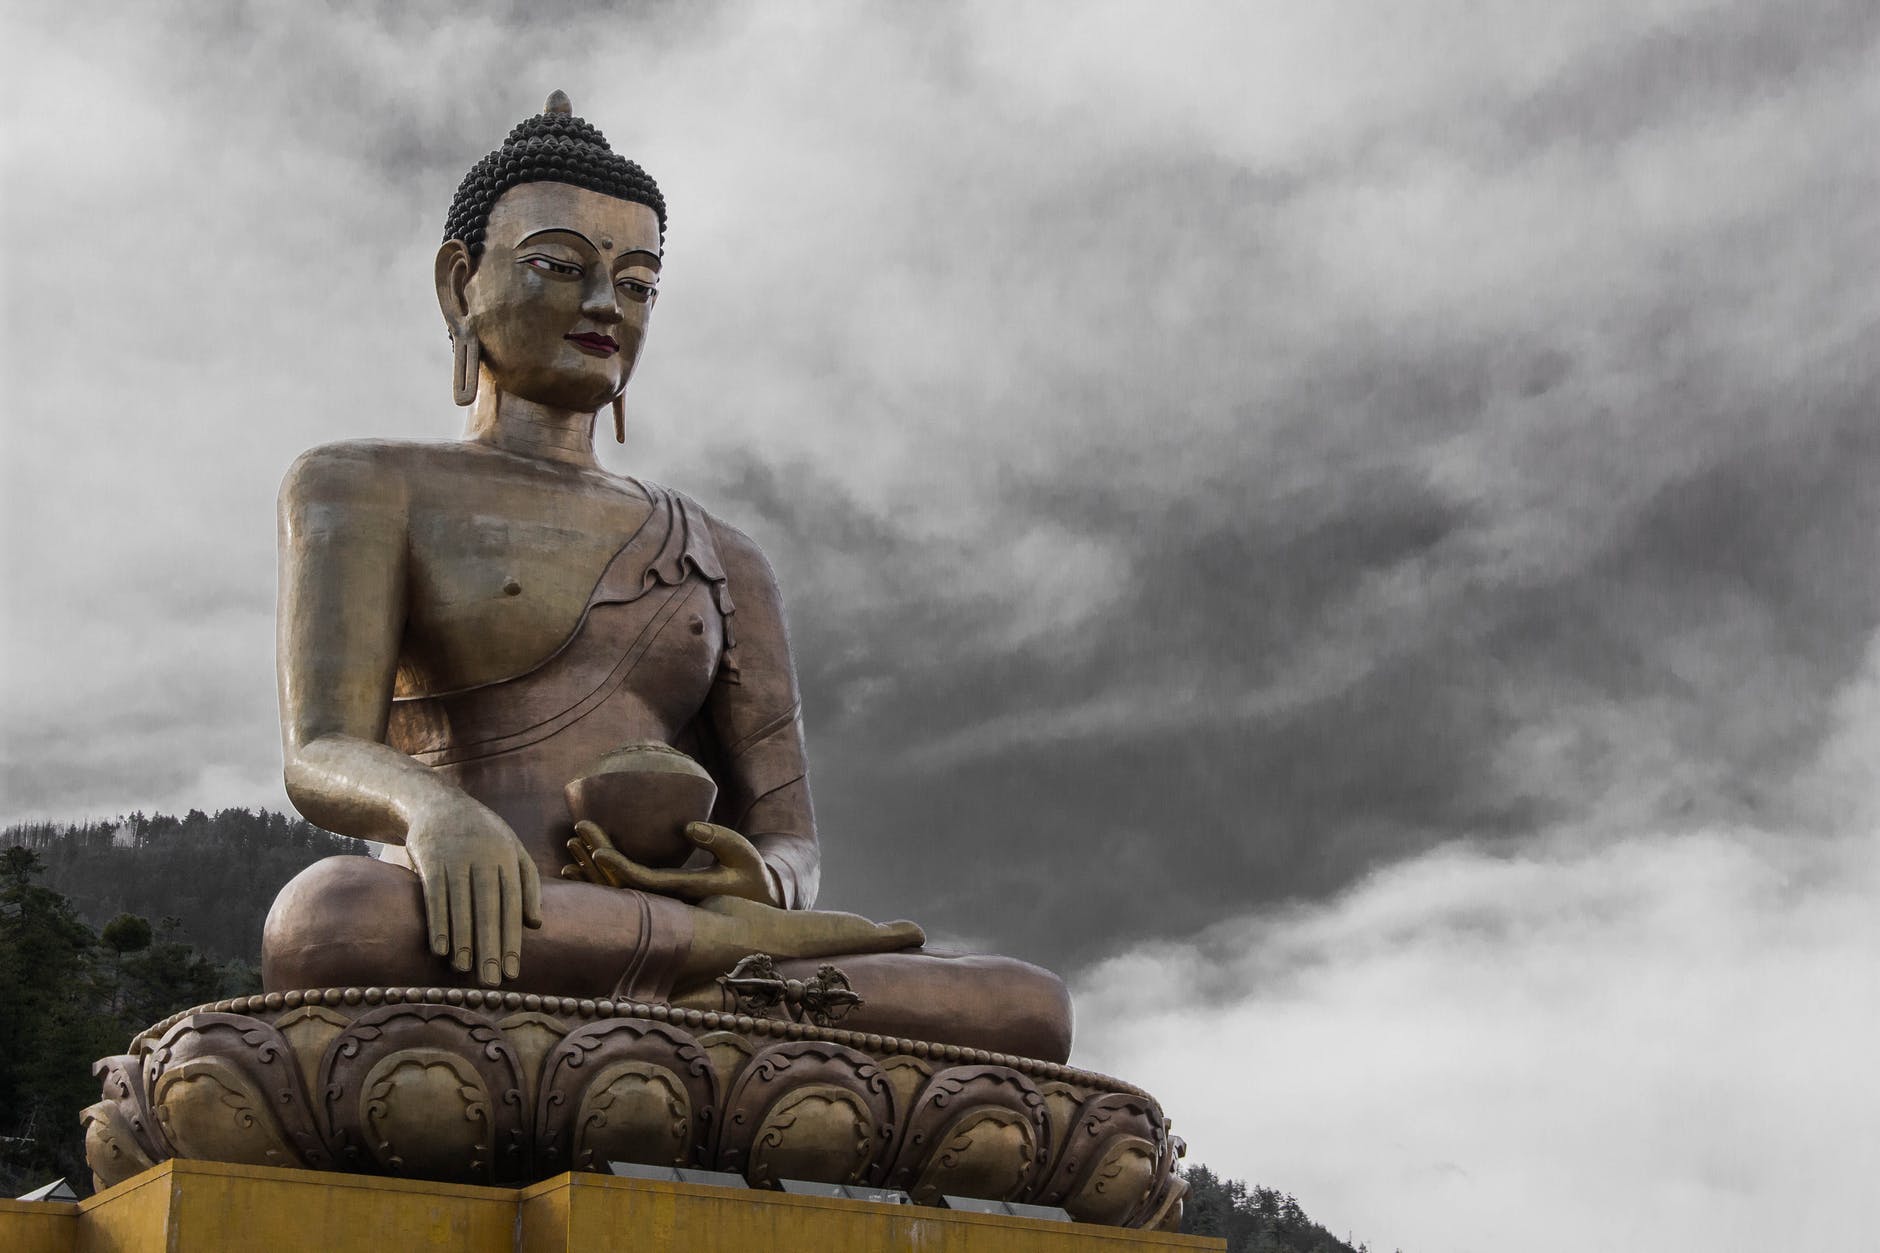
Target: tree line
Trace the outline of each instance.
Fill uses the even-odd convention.
[[[1218,1177],[1205,1165],[1188,1166],[1184,1174],[1191,1189],[1184,1208],[1182,1232],[1226,1238],[1229,1253],[1370,1253],[1366,1244],[1353,1245],[1334,1236],[1330,1231],[1310,1219],[1293,1196],[1273,1189]]]
[[[91,1190],[78,1114],[100,1095],[90,1062],[123,1051],[137,1031],[191,1005],[258,991],[261,926],[274,895],[287,880],[314,861],[336,854],[366,852],[366,845],[275,812],[228,809],[209,815],[195,809],[182,817],[136,813],[109,822],[19,825],[0,830],[0,1196],[13,1196],[59,1175],[83,1196]],[[1218,1177],[1204,1165],[1186,1170],[1192,1190],[1184,1214],[1183,1231],[1226,1238],[1230,1253],[1365,1253],[1310,1220],[1291,1195]]]
[[[113,820],[74,824],[23,824],[0,830],[0,845],[24,847],[40,854],[45,885],[68,898],[82,920],[95,929],[120,913],[177,920],[175,937],[197,948],[215,962],[257,962],[262,925],[275,894],[288,879],[314,861],[334,854],[367,852],[364,842],[330,834],[294,816],[235,808],[209,814],[193,809],[182,817],[138,812]]]
[[[277,813],[230,809],[209,815],[193,810],[184,816],[132,814],[109,822],[16,825],[0,832],[0,1195],[12,1196],[61,1175],[82,1195],[90,1190],[78,1114],[100,1097],[91,1062],[123,1051],[136,1032],[180,1009],[258,990],[261,925],[278,887],[308,864],[332,854],[365,851],[366,846]]]

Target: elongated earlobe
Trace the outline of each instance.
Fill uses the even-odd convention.
[[[468,406],[474,403],[477,397],[480,371],[480,343],[474,333],[467,332],[453,339],[453,398],[458,406]]]
[[[617,443],[624,444],[625,436],[624,392],[613,397],[612,406],[614,426]]]

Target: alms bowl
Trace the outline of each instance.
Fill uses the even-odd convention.
[[[696,848],[683,834],[687,823],[709,820],[718,789],[707,771],[687,755],[662,743],[649,742],[623,745],[593,763],[565,786],[564,793],[574,821],[592,821],[601,827],[618,850],[637,862],[654,867],[674,867],[683,863]]]

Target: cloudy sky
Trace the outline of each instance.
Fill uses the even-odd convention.
[[[1852,1248],[1879,1226],[1880,1104],[1869,1061],[1880,1036],[1880,561],[1880,159],[1880,11],[1865,0],[1126,4],[760,5],[192,5],[8,5],[0,248],[4,479],[0,486],[0,820],[282,803],[272,675],[273,492],[298,450],[341,437],[451,438],[460,429],[428,267],[459,176],[554,87],[661,181],[673,212],[661,306],[610,467],[684,488],[766,546],[790,598],[827,856],[824,900],[1057,966],[1078,988],[1080,1060],[1156,1089],[1200,1161],[1289,1191],[1338,1233],[1408,1251]]]

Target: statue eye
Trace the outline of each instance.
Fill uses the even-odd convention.
[[[627,298],[639,303],[647,304],[652,302],[658,293],[656,287],[641,280],[629,277],[624,277],[616,281],[616,286]]]
[[[580,265],[563,261],[541,254],[532,254],[519,259],[520,263],[542,271],[565,277],[580,277],[584,271]]]

